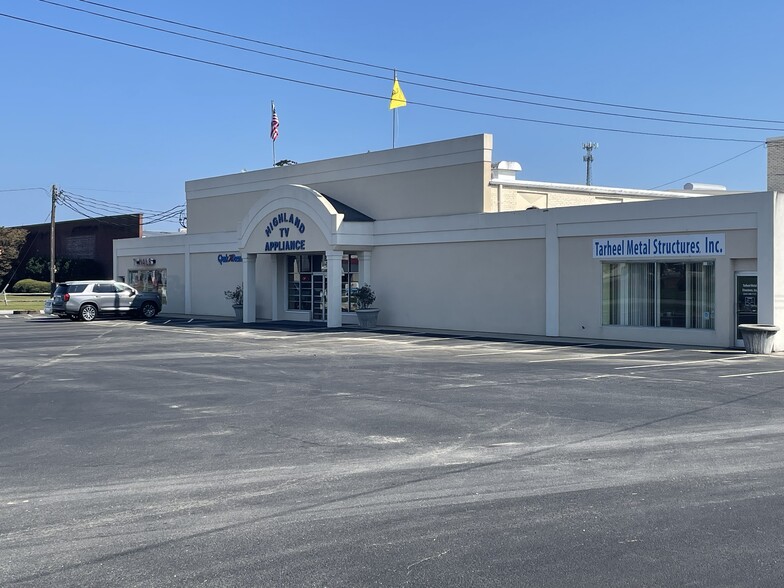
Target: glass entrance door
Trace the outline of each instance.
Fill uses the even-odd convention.
[[[321,273],[312,273],[312,304],[311,319],[314,321],[327,321],[327,278],[325,274]]]
[[[743,342],[742,337],[737,325],[744,324],[754,324],[758,323],[757,273],[736,273],[736,284],[735,288],[736,308],[736,345],[743,346]]]
[[[303,254],[299,255],[286,255],[287,274],[286,309],[290,311],[308,311],[310,321],[327,321],[327,268],[326,259],[323,254]],[[305,320],[302,312],[297,320]]]

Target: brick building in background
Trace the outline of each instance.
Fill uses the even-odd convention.
[[[55,237],[56,281],[63,281],[71,279],[112,279],[113,245],[114,239],[137,238],[142,237],[143,217],[141,213],[56,222]],[[17,227],[28,231],[28,236],[13,270],[13,278],[8,278],[12,283],[26,277],[49,280],[47,264],[45,276],[34,276],[27,270],[29,261],[37,259],[44,260],[48,264],[50,257],[50,224],[46,223]]]

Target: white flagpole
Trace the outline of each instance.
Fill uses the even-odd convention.
[[[392,136],[392,148],[395,149],[396,139],[396,134],[397,112],[397,108],[393,108],[392,111],[393,111],[392,126],[393,131]],[[396,80],[396,68],[393,71],[393,85]],[[394,84],[393,86],[393,93],[394,91]]]

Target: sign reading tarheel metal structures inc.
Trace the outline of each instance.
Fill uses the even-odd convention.
[[[607,259],[670,258],[712,257],[725,255],[725,233],[713,234],[674,235],[656,236],[642,236],[593,239],[592,251],[594,258]]]

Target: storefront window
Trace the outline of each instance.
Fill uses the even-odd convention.
[[[167,299],[167,269],[142,269],[140,270],[128,270],[128,278],[127,282],[135,289],[142,292],[158,292],[161,296],[162,303],[166,305]]]
[[[671,327],[682,328],[714,329],[715,316],[715,265],[713,261],[702,262],[634,263],[602,263],[602,325]]]
[[[287,255],[287,310],[311,310],[315,309],[313,297],[317,296],[316,307],[323,303],[322,299],[326,293],[326,257],[321,254]],[[348,312],[356,310],[357,306],[355,293],[359,286],[359,259],[357,253],[347,252],[342,255],[341,272],[341,311]],[[314,289],[314,276],[316,285]]]
[[[356,292],[359,287],[359,259],[357,254],[353,253],[344,253],[342,260],[341,310],[346,313],[357,310]]]

